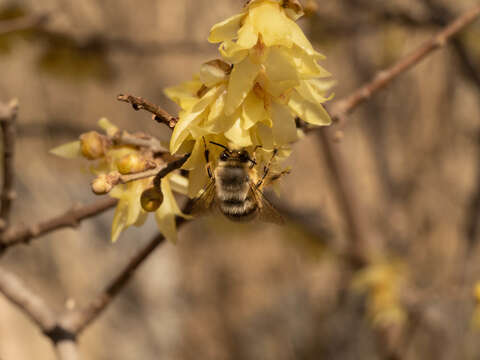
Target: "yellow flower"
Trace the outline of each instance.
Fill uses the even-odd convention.
[[[245,11],[228,19],[212,28],[209,39],[213,43],[221,42],[220,51],[224,59],[235,64],[229,85],[226,103],[226,114],[232,113],[245,99],[256,85],[273,100],[288,106],[291,113],[314,125],[329,125],[331,121],[321,104],[329,99],[326,95],[333,82],[323,80],[331,75],[318,64],[318,60],[324,59],[324,56],[315,50],[294,20],[303,14],[300,8],[294,6],[288,1],[257,0],[249,4]]]
[[[367,312],[370,319],[374,325],[381,327],[393,325],[401,325],[406,321],[407,317],[406,313],[401,304],[400,297],[405,278],[405,269],[403,265],[393,261],[372,264],[356,275],[353,282],[353,287],[356,291],[367,294]]]
[[[105,136],[91,131],[81,136],[79,141],[68,143],[51,150],[53,154],[66,158],[84,157],[90,160],[96,160],[88,169],[97,176],[100,183],[105,179],[106,175],[113,173],[133,173],[142,171],[142,164],[150,155],[130,145],[114,145],[110,139],[118,132],[118,128],[105,119],[100,119],[99,124],[107,134]],[[133,225],[142,226],[146,221],[148,214],[142,207],[140,200],[143,192],[153,187],[153,176],[123,184],[116,185],[111,189],[107,187],[105,193],[118,200],[112,224],[111,239],[114,243],[123,230]],[[181,216],[186,217],[179,208],[174,197],[174,192],[187,195],[188,180],[176,173],[171,173],[161,180],[161,193],[162,203],[155,212],[155,217],[160,231],[169,240],[175,242],[177,238],[175,216]],[[149,161],[162,162],[158,165],[163,164],[162,160],[149,158]]]
[[[265,154],[275,149],[283,149],[283,159],[290,150],[290,145],[299,138],[295,118],[299,117],[311,125],[330,125],[331,119],[321,104],[331,98],[327,95],[334,82],[323,79],[331,75],[316,62],[324,57],[314,49],[294,20],[303,14],[300,4],[295,0],[274,1],[270,0],[258,0],[250,3],[241,14],[236,15],[213,27],[209,38],[210,42],[221,42],[220,48],[224,61],[216,60],[203,64],[198,75],[190,82],[165,90],[166,95],[181,106],[179,120],[173,132],[170,143],[170,153],[193,153],[183,168],[190,171],[190,181],[189,196],[195,196],[207,181],[204,154],[205,142],[214,141],[232,148],[244,148],[251,152],[261,145],[259,168]],[[221,149],[209,146],[212,160],[217,157]],[[280,162],[281,156],[275,162]]]

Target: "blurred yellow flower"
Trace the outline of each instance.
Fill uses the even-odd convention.
[[[373,264],[362,270],[354,277],[353,286],[354,290],[366,294],[367,300],[367,310],[368,316],[374,325],[381,327],[393,325],[403,325],[408,316],[402,306],[400,296],[405,278],[405,267],[394,260],[388,262],[382,262]]]
[[[99,124],[106,134],[105,136],[95,132],[89,132],[80,136],[80,140],[65,144],[51,150],[53,154],[66,158],[83,157],[90,160],[96,160],[88,169],[99,177],[94,181],[98,181],[97,188],[105,191],[96,191],[100,193],[109,193],[110,197],[119,199],[112,222],[111,241],[116,241],[123,230],[133,225],[140,226],[144,224],[148,214],[143,208],[140,200],[143,192],[153,188],[153,176],[123,184],[119,184],[111,188],[105,180],[109,174],[122,174],[139,172],[143,171],[142,164],[148,160],[158,162],[160,166],[164,163],[162,159],[154,158],[148,153],[130,145],[116,145],[111,139],[119,132],[118,128],[105,119],[100,119]],[[176,173],[171,173],[161,180],[161,204],[155,211],[155,216],[160,232],[168,239],[175,242],[177,238],[175,216],[185,216],[178,207],[174,196],[174,192],[186,194],[188,187],[188,180]]]

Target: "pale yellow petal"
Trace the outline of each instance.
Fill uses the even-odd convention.
[[[257,123],[265,119],[268,115],[265,109],[264,101],[257,96],[255,94],[252,90],[245,100],[243,104],[243,111],[242,115],[243,120],[242,127],[247,130],[249,129]]]
[[[212,124],[220,118],[223,114],[226,99],[227,95],[227,91],[225,89],[218,97],[212,105],[207,119],[207,123],[205,124]]]
[[[203,165],[205,162],[204,158],[205,146],[203,143],[203,138],[202,140],[201,138],[196,141],[192,151],[187,161],[183,164],[182,169],[191,171],[200,165]]]
[[[241,118],[242,114],[242,107],[238,107],[233,114],[227,116],[223,113],[219,118],[217,118],[215,122],[211,123],[209,123],[207,127],[208,131],[209,131],[214,134],[221,134],[225,133],[228,129],[230,129],[237,120]]]
[[[201,87],[202,83],[198,78],[194,78],[193,80],[185,82],[177,86],[171,87],[164,89],[164,94],[170,99],[175,102],[179,105],[181,109],[188,109],[195,104],[198,100],[196,94]]]
[[[209,88],[214,86],[226,80],[227,76],[224,70],[218,67],[208,63],[204,63],[201,67],[200,72],[200,79],[203,84]]]
[[[165,237],[166,239],[175,243],[177,241],[176,220],[175,221],[176,215],[182,216],[188,218],[179,208],[175,198],[172,191],[168,177],[166,177],[161,180],[161,187],[163,196],[163,200],[162,204],[159,208],[155,213],[156,220],[160,231]]]
[[[116,241],[121,233],[126,227],[127,220],[128,216],[128,201],[120,199],[117,205],[112,223],[111,237],[111,241],[114,242]]]
[[[233,67],[228,86],[228,92],[225,107],[225,114],[230,115],[234,113],[236,109],[240,106],[252,88],[256,77],[260,71],[261,65],[252,63],[249,58],[247,58]]]
[[[293,112],[303,120],[313,125],[322,126],[331,125],[331,119],[329,115],[324,108],[320,103],[313,103],[304,99],[296,91],[291,94],[289,105],[288,105]]]
[[[314,57],[318,60],[319,59],[325,59],[325,56],[315,50],[310,42],[305,35],[300,27],[295,22],[290,20],[286,23],[286,27],[290,37],[294,43],[309,55]]]
[[[81,149],[80,141],[76,141],[70,142],[59,146],[52,149],[49,152],[54,155],[65,158],[69,159],[81,157],[82,156]]]
[[[312,79],[310,80],[305,80],[301,81],[298,87],[296,87],[297,92],[305,99],[311,102],[320,104],[326,102],[331,98],[326,97],[326,93],[325,86],[322,86],[322,81],[318,79]]]
[[[127,184],[127,191],[124,193],[128,201],[128,214],[126,222],[126,226],[130,226],[136,223],[142,211],[143,211],[141,205],[140,198],[142,193],[146,188],[145,183],[146,185],[146,180],[141,180],[135,181]]]
[[[238,147],[247,147],[253,145],[251,137],[249,131],[244,129],[241,124],[241,119],[237,119],[233,125],[229,130],[225,132],[225,136],[230,142]]]
[[[295,63],[299,77],[303,79],[318,78],[324,78],[332,76],[329,72],[319,65],[317,61],[318,57],[314,56],[308,54],[296,45],[291,47],[290,53]]]
[[[258,33],[255,28],[252,22],[252,18],[248,15],[245,19],[244,23],[241,28],[238,32],[238,36],[237,45],[245,49],[249,49],[256,45],[258,40]]]
[[[290,80],[297,81],[298,80],[297,69],[296,65],[289,51],[279,46],[276,46],[269,49],[267,57],[265,63],[265,69],[267,77],[272,81],[277,82],[286,81]]]
[[[191,125],[199,122],[202,120],[202,116],[207,107],[211,104],[222,91],[224,91],[225,87],[224,85],[220,85],[211,89],[182,117],[181,117],[176,125],[171,137],[170,144],[170,151],[172,154],[176,153],[181,145],[188,137],[190,135],[189,128]]]
[[[291,47],[292,43],[290,36],[289,22],[294,22],[287,17],[278,3],[269,2],[265,1],[251,6],[250,13],[251,18],[257,32],[262,35],[262,39],[266,46],[283,45],[281,46]]]
[[[289,110],[286,106],[277,103],[273,103],[271,108],[272,110],[272,116],[273,124],[272,131],[273,135],[276,145],[288,144],[297,140],[297,132],[296,125],[294,119]]]
[[[242,20],[245,16],[245,13],[240,13],[229,18],[219,23],[214,25],[210,31],[210,34],[208,40],[209,42],[214,43],[231,40],[237,37],[237,33],[240,28]]]
[[[258,123],[255,127],[250,130],[253,132],[255,132],[258,138],[258,142],[263,148],[268,149],[274,149],[275,146],[272,128],[268,126],[263,123]]]
[[[192,198],[196,197],[200,191],[205,187],[208,182],[209,178],[207,172],[205,168],[205,161],[203,164],[199,165],[189,172],[189,182],[188,197]]]
[[[231,41],[226,41],[221,44],[219,48],[220,53],[221,53],[223,58],[229,61],[230,63],[235,64],[239,63],[247,57],[250,51],[239,45],[235,42]]]

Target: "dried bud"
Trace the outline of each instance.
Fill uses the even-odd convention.
[[[144,210],[148,212],[153,212],[157,210],[159,208],[163,201],[163,194],[158,190],[154,187],[144,190],[141,196],[141,205]]]
[[[81,151],[82,155],[88,159],[92,160],[102,158],[105,154],[107,145],[107,141],[105,137],[94,131],[93,131],[82,134],[80,137],[80,141]]]
[[[92,190],[95,194],[100,195],[106,194],[112,190],[113,186],[113,185],[110,178],[107,174],[102,174],[92,181],[91,186]]]

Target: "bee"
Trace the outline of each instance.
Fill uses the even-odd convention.
[[[263,175],[259,178],[254,167],[257,163],[246,150],[232,150],[221,144],[210,141],[210,143],[224,148],[218,159],[218,164],[213,171],[209,158],[209,152],[205,143],[205,156],[207,163],[207,173],[210,179],[200,196],[193,200],[191,214],[198,214],[216,208],[231,221],[242,222],[249,221],[257,218],[263,221],[279,224],[284,224],[284,219],[264,196],[262,188],[268,175],[271,164],[278,150],[274,150],[272,157],[264,169]],[[272,178],[277,179],[280,174]]]

